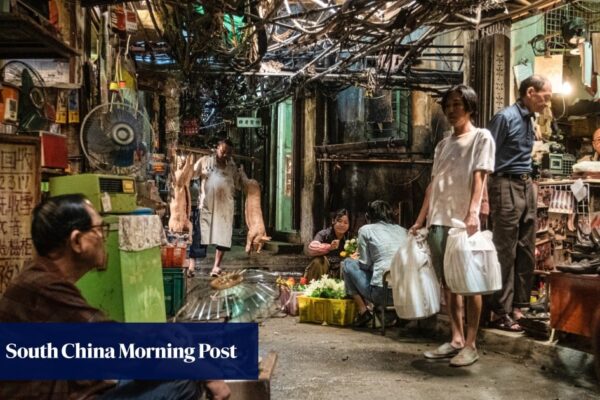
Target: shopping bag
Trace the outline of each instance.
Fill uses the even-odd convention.
[[[502,285],[501,272],[496,250],[492,240],[492,231],[479,231],[469,237],[466,230],[466,226],[461,220],[452,219],[453,226],[449,231],[444,258],[444,272],[446,284],[453,293],[466,295],[489,294],[501,289]]]
[[[390,269],[392,284],[394,307],[399,318],[412,320],[426,318],[440,311],[440,286],[431,262],[430,252],[426,241],[427,229],[422,229],[415,235],[409,234],[406,246],[400,248],[393,258]]]
[[[291,316],[298,316],[298,302],[297,297],[303,295],[304,292],[294,291],[287,287],[283,286],[279,286],[280,294],[279,301],[280,299],[280,307],[281,311],[285,312]]]

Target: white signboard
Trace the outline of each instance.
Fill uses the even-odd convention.
[[[254,128],[261,127],[262,123],[261,118],[243,117],[237,117],[237,127],[242,128]]]

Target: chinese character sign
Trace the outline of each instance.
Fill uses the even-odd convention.
[[[33,256],[33,246],[30,233],[30,228],[33,209],[38,202],[40,195],[40,151],[39,138],[18,136],[0,135],[0,295],[4,292],[9,282],[21,271],[24,266]]]

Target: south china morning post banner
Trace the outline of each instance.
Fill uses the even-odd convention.
[[[258,325],[254,323],[82,323],[0,323],[0,380],[77,379],[128,379],[161,380],[187,379],[198,380],[231,379],[258,380]]]

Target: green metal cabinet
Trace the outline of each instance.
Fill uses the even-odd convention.
[[[119,249],[118,226],[118,216],[107,216],[103,219],[112,226],[106,244],[108,255],[108,265],[105,271],[91,270],[76,283],[85,299],[93,306],[102,310],[112,319],[122,322],[166,322],[166,316],[162,268],[159,246],[139,251],[124,251]]]

